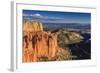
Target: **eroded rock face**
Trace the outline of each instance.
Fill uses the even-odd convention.
[[[23,25],[23,32],[29,32],[30,34],[30,32],[43,31],[43,28],[42,23],[35,21],[26,21]]]
[[[54,57],[55,57],[58,47],[57,42],[57,34],[55,33],[48,33],[44,31],[43,32],[43,28],[42,23],[34,21],[30,22],[29,21],[23,24],[23,33],[24,31],[23,36],[23,62],[33,62],[37,61],[42,57],[48,57],[48,59],[50,59]]]

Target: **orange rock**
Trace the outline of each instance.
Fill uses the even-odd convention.
[[[55,57],[57,46],[57,35],[55,34],[50,34],[49,37],[48,41],[49,39],[49,46],[48,44],[49,48],[49,58]]]
[[[32,21],[28,21],[24,23],[23,26],[23,62],[34,62],[38,61],[39,58],[44,56],[47,57],[48,57],[48,59],[54,58],[56,54],[58,48],[57,39],[57,34],[56,33],[52,33],[44,31],[43,32],[43,27],[42,23],[41,23],[37,21],[34,21],[30,22]]]

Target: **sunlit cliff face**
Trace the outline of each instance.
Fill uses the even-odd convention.
[[[47,32],[43,30],[43,26],[42,23],[41,23],[37,21],[28,21],[24,23],[23,26],[23,62],[36,62],[41,60],[41,58],[45,57],[49,60],[55,60],[56,58],[56,57],[59,47],[57,43],[57,35],[58,34],[54,33]]]
[[[57,48],[57,35],[53,33],[48,33],[44,31],[43,32],[43,28],[42,23],[35,21],[29,22],[29,21],[23,24],[23,62],[32,62],[40,60],[38,59],[44,56],[49,58],[47,59],[52,59],[50,58],[55,57],[56,52]]]

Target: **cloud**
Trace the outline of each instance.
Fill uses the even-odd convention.
[[[37,14],[23,14],[24,17],[36,17],[40,18],[44,17],[40,14],[36,13]]]
[[[43,16],[42,15],[37,13],[38,14],[34,14],[31,16],[36,17],[42,18]]]
[[[37,14],[23,14],[24,17],[29,17],[38,18],[45,19],[56,20],[60,20],[64,18],[55,17],[51,17],[39,14],[40,13],[35,13]]]
[[[31,14],[23,14],[24,17],[31,16],[33,15]]]
[[[33,14],[23,14],[24,19],[29,20],[33,20],[31,19],[36,20],[37,20],[41,21],[45,23],[45,22],[52,23],[58,23],[56,22],[60,23],[64,23],[67,22],[66,19],[58,17],[52,17],[54,16],[49,17],[51,16],[47,16],[37,13]]]

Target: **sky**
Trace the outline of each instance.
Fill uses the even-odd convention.
[[[65,12],[51,11],[44,11],[30,10],[23,10],[23,21],[24,19],[31,20],[38,20],[44,23],[80,23],[84,24],[82,23],[87,24],[91,24],[91,13],[85,13],[79,12],[81,13],[77,12]]]

